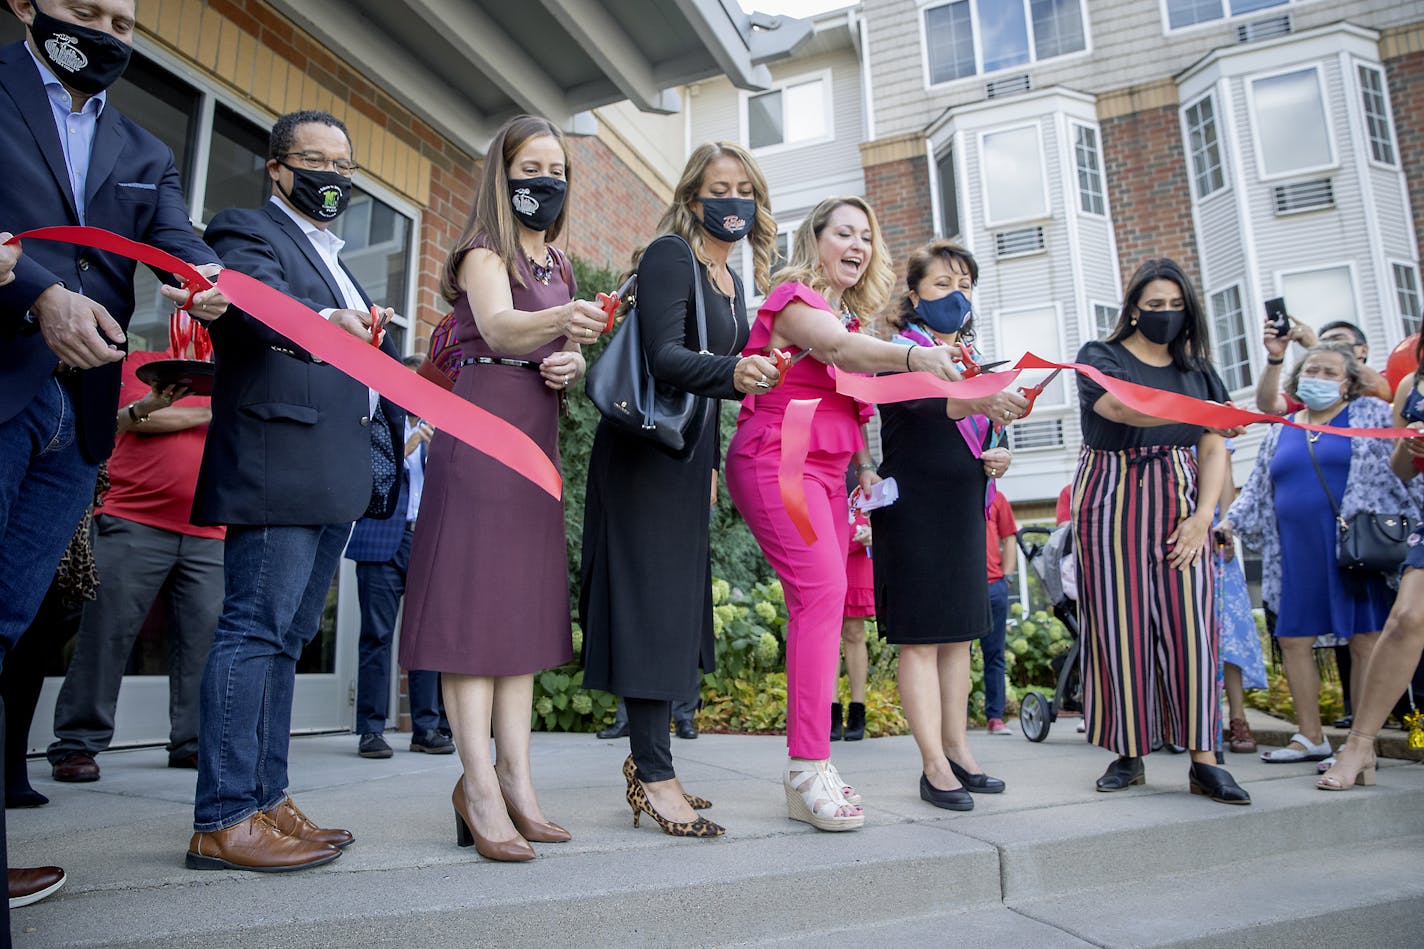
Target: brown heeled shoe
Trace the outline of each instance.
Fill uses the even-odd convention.
[[[468,801],[463,791],[463,774],[457,781],[451,796],[456,818],[457,845],[461,847],[474,846],[477,852],[487,859],[504,862],[520,862],[535,859],[535,851],[523,837],[517,834],[515,838],[502,841],[492,841],[480,834],[476,828]]]
[[[695,810],[701,810],[710,809],[713,805],[711,801],[699,796],[684,792],[683,796],[687,803]],[[623,767],[623,774],[630,790],[637,777],[635,762],[630,754],[625,761]]]
[[[561,843],[571,840],[572,835],[568,830],[551,821],[537,821],[520,811],[501,787],[501,792],[509,815],[514,825],[524,839],[533,842]]]
[[[723,836],[726,832],[725,828],[701,816],[690,822],[671,821],[663,817],[653,808],[642,782],[634,777],[626,793],[626,799],[632,810],[634,828],[639,827],[641,814],[645,812],[654,819],[666,834],[677,837],[709,838]]]

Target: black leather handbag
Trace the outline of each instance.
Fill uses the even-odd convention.
[[[1307,435],[1307,445],[1315,470],[1334,513],[1337,524],[1337,564],[1340,569],[1355,572],[1374,572],[1392,574],[1398,571],[1408,551],[1408,540],[1412,525],[1409,517],[1404,514],[1384,514],[1365,511],[1357,512],[1350,520],[1345,519],[1329,488],[1316,458],[1312,440]]]
[[[634,299],[618,329],[599,358],[587,371],[585,391],[603,416],[620,431],[650,440],[674,458],[687,458],[696,446],[706,423],[708,399],[657,381],[650,371],[648,358],[641,341],[637,303]],[[691,259],[699,353],[708,354],[706,321],[701,277],[690,247],[680,236],[672,235],[687,248]]]

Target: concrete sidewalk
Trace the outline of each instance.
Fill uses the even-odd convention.
[[[353,734],[293,739],[292,791],[305,810],[322,824],[350,828],[358,840],[333,865],[290,875],[187,871],[182,863],[190,828],[194,773],[167,769],[161,748],[100,755],[104,778],[96,784],[55,785],[44,761],[31,762],[32,782],[53,801],[44,809],[8,812],[12,865],[62,864],[70,881],[56,897],[12,913],[16,945],[406,946],[827,944],[975,945],[1285,945],[1349,940],[1377,946],[1420,945],[1418,901],[1424,894],[1424,767],[1383,761],[1378,787],[1331,795],[1314,790],[1314,765],[1265,765],[1253,756],[1229,755],[1228,767],[1253,796],[1252,807],[1227,807],[1187,794],[1187,758],[1156,754],[1147,759],[1148,786],[1109,796],[1093,790],[1109,755],[1085,744],[1066,718],[1039,744],[975,733],[972,744],[983,767],[1008,782],[1007,794],[978,797],[972,814],[933,809],[918,799],[919,758],[908,736],[834,745],[837,764],[866,798],[867,826],[856,833],[825,834],[786,819],[780,780],[785,745],[780,737],[714,736],[673,743],[680,774],[688,788],[716,802],[709,816],[729,827],[722,840],[679,840],[631,823],[620,771],[627,743],[566,734],[534,735],[534,768],[544,810],[575,834],[567,845],[538,845],[539,859],[523,865],[494,864],[455,846],[449,793],[461,770],[457,759],[407,753],[403,736],[393,736],[394,759],[360,760]]]

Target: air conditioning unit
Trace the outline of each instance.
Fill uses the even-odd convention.
[[[1035,419],[1019,421],[1008,427],[1010,451],[1058,448],[1064,445],[1063,424],[1062,419]]]
[[[1331,178],[1326,177],[1274,186],[1273,191],[1274,214],[1280,216],[1334,207],[1335,205]]]
[[[1031,80],[1029,74],[1020,74],[1013,76],[992,80],[985,83],[985,90],[986,98],[991,99],[1000,98],[1025,93],[1031,91]]]
[[[996,258],[1001,259],[1011,257],[1027,256],[1043,252],[1046,248],[1043,226],[1033,226],[997,232],[994,236],[995,242]]]
[[[1249,43],[1286,35],[1292,33],[1292,20],[1289,12],[1248,22],[1238,24],[1236,28],[1238,43]]]

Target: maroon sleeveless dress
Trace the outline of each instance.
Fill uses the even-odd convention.
[[[535,672],[572,661],[572,637],[563,503],[509,469],[440,431],[430,442],[420,509],[412,544],[399,656],[403,668],[485,676],[509,676]],[[558,467],[559,392],[547,387],[540,373],[523,367],[471,364],[462,367],[453,392],[515,425],[533,439]],[[568,302],[576,290],[565,266],[556,266],[547,286],[536,280],[526,259],[518,265],[526,286],[511,283],[513,306],[530,313]],[[567,345],[563,336],[528,354],[496,353],[480,335],[464,294],[454,304],[458,341],[465,356],[498,356],[539,361]]]

